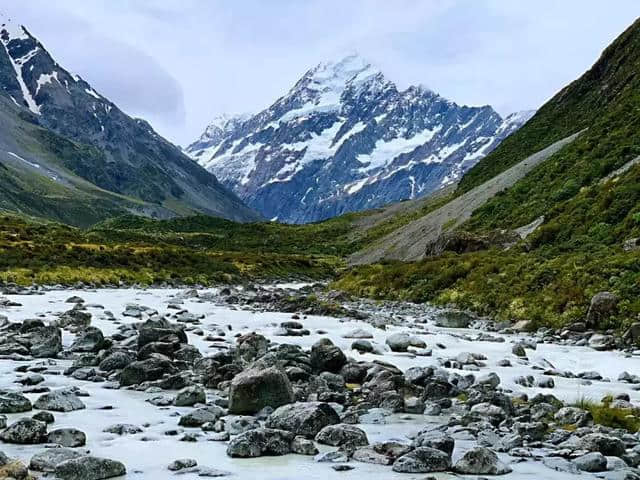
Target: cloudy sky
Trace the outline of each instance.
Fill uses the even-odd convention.
[[[63,0],[4,0],[0,9],[27,28],[42,41],[61,65],[80,75],[129,114],[147,118],[162,135],[183,146],[196,138],[216,113],[257,112],[285,93],[306,70],[319,62],[356,52],[369,59],[401,87],[420,83],[459,103],[476,105],[491,104],[502,114],[538,107],[564,85],[578,76],[593,63],[602,50],[640,14],[640,0],[528,0]]]

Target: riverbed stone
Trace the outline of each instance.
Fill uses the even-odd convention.
[[[319,340],[312,346],[310,359],[312,367],[318,372],[327,372],[338,373],[347,360],[345,355],[340,348],[333,344],[331,340],[327,338],[323,338]]]
[[[231,457],[238,457],[242,458],[255,457],[266,455],[284,455],[291,452],[291,444],[294,438],[294,434],[283,430],[267,428],[258,428],[243,433],[233,438],[230,442],[227,448],[227,455]]]
[[[406,352],[411,344],[411,335],[407,333],[399,332],[388,336],[385,342],[393,352]]]
[[[606,470],[607,464],[607,460],[605,456],[598,452],[591,452],[577,458],[572,461],[577,466],[579,470],[589,472],[601,472]]]
[[[462,458],[457,461],[453,468],[457,473],[479,475],[503,475],[511,472],[512,469],[499,460],[497,454],[491,450],[485,447],[476,447],[466,451]]]
[[[90,326],[79,333],[76,337],[70,348],[71,351],[76,352],[98,352],[104,343],[104,336],[101,330],[95,327]]]
[[[30,461],[29,468],[32,470],[42,472],[54,472],[57,465],[64,461],[81,457],[87,454],[77,449],[67,448],[48,448],[33,455]]]
[[[177,394],[173,402],[175,406],[183,407],[186,406],[192,406],[199,403],[202,404],[206,403],[206,395],[205,391],[201,386],[197,385],[191,385],[193,386],[188,386],[180,390]]]
[[[23,413],[32,409],[32,404],[28,398],[20,392],[8,390],[0,390],[0,414],[17,413]]]
[[[264,369],[254,368],[235,376],[231,383],[229,394],[229,412],[235,414],[253,414],[268,406],[274,408],[291,403],[295,400],[293,389],[287,375],[276,367],[271,367]]]
[[[206,407],[198,408],[180,417],[178,425],[186,427],[199,427],[209,422],[214,422],[220,418],[224,413],[223,409],[217,406],[208,406]]]
[[[451,460],[450,456],[440,450],[428,447],[419,447],[398,458],[393,464],[393,471],[401,473],[426,473],[441,472],[450,470],[451,466]]]
[[[618,297],[610,292],[604,291],[596,294],[592,297],[586,319],[587,327],[594,328],[603,327],[605,322],[612,316],[616,314],[618,310]]]
[[[622,440],[615,437],[599,433],[592,433],[581,437],[579,444],[582,449],[592,452],[598,452],[606,456],[623,456],[625,453],[625,446]]]
[[[292,452],[297,454],[313,456],[318,454],[318,449],[313,441],[301,436],[297,436],[292,440],[291,446]]]
[[[160,379],[166,374],[176,373],[176,369],[169,360],[161,358],[152,357],[144,360],[135,361],[126,366],[120,373],[119,378],[121,386],[129,386],[139,384],[145,381],[151,381]]]
[[[55,473],[56,477],[61,480],[101,480],[121,476],[126,474],[126,468],[124,464],[118,461],[109,459],[91,456],[84,456],[78,458],[67,460],[60,463],[56,466]]]
[[[340,423],[340,417],[336,412],[329,404],[320,402],[300,402],[278,407],[268,418],[266,422],[266,426],[272,429],[279,429],[289,431],[302,436],[312,439],[327,425],[334,425]]]
[[[47,442],[50,443],[59,445],[63,447],[73,448],[83,446],[86,444],[86,434],[78,429],[72,428],[61,428],[50,431],[47,435]]]
[[[342,446],[353,447],[364,446],[369,444],[366,433],[361,429],[353,425],[343,424],[337,424],[335,425],[328,425],[318,432],[315,438],[316,442],[326,445],[335,446]]]
[[[21,418],[10,425],[0,433],[0,440],[6,443],[21,444],[34,444],[43,443],[46,439],[46,423],[30,418]]]
[[[86,407],[84,403],[77,396],[73,391],[66,389],[62,389],[42,394],[33,405],[36,409],[60,412],[68,412],[85,409]]]

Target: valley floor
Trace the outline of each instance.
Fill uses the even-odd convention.
[[[279,290],[283,285],[262,290],[233,290],[231,295],[240,299],[241,307],[229,302],[229,292],[221,288],[200,291],[196,294],[175,289],[46,290],[40,295],[12,295],[6,297],[17,304],[0,310],[13,323],[38,317],[48,323],[73,306],[65,300],[73,296],[80,296],[92,316],[92,326],[99,328],[106,337],[127,331],[127,326],[149,317],[145,312],[138,318],[123,315],[128,305],[145,306],[176,322],[176,305],[193,315],[185,323],[189,343],[206,356],[225,351],[235,344],[237,336],[255,332],[262,334],[274,344],[298,345],[307,351],[321,338],[330,338],[347,356],[358,362],[385,362],[405,371],[410,368],[432,366],[447,375],[474,375],[478,380],[493,371],[501,379],[500,388],[518,395],[552,394],[569,403],[585,399],[598,401],[606,395],[628,394],[632,404],[640,404],[640,393],[634,384],[617,381],[622,372],[640,372],[640,352],[598,351],[557,338],[516,334],[500,331],[488,332],[486,324],[477,323],[466,329],[435,326],[442,310],[423,305],[392,303],[377,304],[358,299],[344,305],[369,315],[369,320],[354,320],[305,314],[299,321],[309,331],[308,335],[284,336],[280,324],[291,320],[292,314],[269,310],[269,305],[254,303],[255,297],[275,290],[285,297],[297,295],[300,285],[286,285],[290,290]],[[86,448],[94,455],[119,460],[127,466],[127,478],[148,480],[175,477],[166,467],[178,458],[194,458],[202,468],[176,478],[195,479],[199,473],[211,476],[233,474],[234,478],[287,479],[323,479],[336,475],[346,479],[424,478],[422,475],[394,473],[390,467],[358,462],[316,462],[312,457],[297,455],[236,459],[226,455],[227,442],[213,441],[210,432],[178,426],[179,417],[193,411],[193,407],[155,406],[147,401],[160,395],[171,399],[177,392],[155,388],[145,391],[118,387],[115,377],[99,383],[79,380],[62,374],[73,360],[33,359],[4,356],[0,361],[0,389],[19,389],[15,382],[28,375],[17,372],[20,367],[42,367],[44,379],[38,386],[50,389],[77,387],[87,408],[67,413],[54,412],[56,422],[48,428],[75,427],[87,434]],[[358,426],[366,432],[370,443],[394,440],[407,444],[422,430],[441,429],[455,439],[454,463],[476,443],[477,430],[451,420],[464,410],[464,395],[453,399],[453,407],[438,415],[394,413],[376,407],[361,417]],[[526,447],[498,455],[513,471],[503,479],[572,479],[572,474],[547,468],[541,460],[557,454],[557,446],[535,442]],[[384,341],[396,333],[407,333],[427,345],[402,353],[390,351]],[[43,445],[18,445],[2,443],[0,450],[27,463],[33,455],[43,450]],[[344,338],[356,329],[365,330],[377,354],[352,350],[353,338]],[[113,424],[132,424],[141,428],[139,433],[122,436],[102,431]],[[542,379],[553,379],[555,388],[523,387],[519,378],[533,375],[535,386]],[[208,402],[226,397],[226,392],[207,388]],[[71,346],[76,335],[64,329],[63,343],[65,350]],[[527,357],[512,354],[514,344],[523,343]],[[9,424],[32,413],[7,414]],[[330,468],[339,464],[354,468],[338,474]],[[573,465],[559,457],[554,457],[563,470]],[[624,441],[633,443],[640,444],[640,437],[634,433]],[[590,380],[594,375],[578,376],[596,370],[602,379]],[[41,394],[27,393],[28,399],[35,401]],[[436,478],[454,478],[453,474],[440,473]],[[319,445],[321,453],[336,449]],[[192,441],[183,441],[186,435],[192,435]]]

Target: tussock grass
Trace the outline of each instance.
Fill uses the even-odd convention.
[[[640,410],[629,408],[620,408],[612,407],[611,404],[613,399],[609,397],[604,398],[602,402],[596,402],[590,399],[584,397],[577,401],[573,406],[590,412],[593,418],[594,423],[609,427],[623,429],[633,433],[640,431]]]

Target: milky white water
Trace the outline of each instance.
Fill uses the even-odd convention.
[[[585,397],[597,400],[609,393],[629,393],[633,402],[640,402],[640,393],[631,389],[630,385],[615,381],[621,371],[640,374],[640,359],[615,352],[598,352],[589,348],[539,344],[536,351],[527,349],[530,365],[522,364],[511,352],[512,342],[516,337],[507,335],[504,343],[467,341],[459,338],[460,334],[474,335],[475,331],[437,328],[431,323],[403,327],[389,326],[385,332],[361,321],[343,321],[332,317],[309,316],[301,321],[312,334],[304,337],[279,337],[273,335],[280,322],[291,319],[291,314],[268,312],[255,313],[186,298],[183,307],[192,313],[206,315],[199,327],[206,332],[231,325],[232,331],[226,335],[231,342],[235,333],[260,332],[275,342],[296,344],[308,348],[321,337],[329,337],[351,357],[361,360],[384,360],[404,370],[417,365],[437,365],[437,357],[454,357],[461,352],[479,352],[487,357],[487,366],[473,373],[477,375],[494,371],[500,376],[503,386],[532,395],[538,392],[551,393],[567,401]],[[231,459],[225,454],[226,442],[207,441],[204,433],[197,443],[177,441],[182,436],[166,436],[164,432],[178,428],[179,415],[192,409],[174,407],[158,408],[144,401],[154,395],[134,391],[106,389],[104,384],[79,381],[60,375],[45,375],[43,386],[54,388],[77,385],[91,395],[82,399],[88,409],[67,413],[54,413],[57,422],[48,428],[75,427],[87,433],[87,448],[95,455],[121,460],[128,468],[127,479],[197,478],[196,474],[176,475],[165,468],[170,462],[179,458],[195,458],[198,464],[231,472],[234,478],[282,480],[341,478],[378,480],[424,478],[424,474],[396,474],[389,467],[355,462],[349,463],[355,470],[336,473],[328,463],[315,463],[311,457],[296,455],[250,459]],[[169,289],[157,290],[120,289],[92,291],[51,291],[43,295],[15,295],[10,297],[24,306],[0,310],[14,322],[43,315],[45,319],[54,319],[53,313],[67,310],[72,306],[64,301],[72,295],[79,295],[89,304],[96,303],[113,312],[119,322],[136,322],[140,320],[120,315],[127,303],[136,303],[157,309],[162,314],[176,312],[167,309],[168,301],[182,291]],[[375,335],[372,341],[382,345],[389,335],[398,331],[408,331],[421,337],[433,351],[433,357],[422,357],[388,352],[383,355],[361,354],[349,348],[353,340],[342,338],[343,333],[360,327]],[[559,370],[580,371],[595,370],[613,381],[582,385],[580,379],[555,378],[555,389],[523,388],[512,381],[520,375],[541,376],[541,372],[530,367],[544,359]],[[395,438],[401,439],[439,418],[418,415],[393,415],[385,425],[358,425],[367,432],[370,442]],[[511,463],[514,473],[500,478],[519,479],[562,479],[572,475],[551,471],[538,462]],[[14,382],[20,375],[13,370],[23,362],[0,360],[0,388],[18,388]],[[43,446],[24,446],[0,444],[0,451],[28,462],[33,454],[42,450]],[[115,423],[128,423],[143,426],[144,433],[126,436],[101,433],[104,428]],[[117,332],[117,324],[102,315],[102,308],[89,308],[93,315],[92,324],[102,330],[106,336]],[[198,335],[189,334],[189,341],[205,355],[215,352],[219,349]],[[454,454],[454,462],[473,442],[458,440]],[[508,358],[514,367],[497,367],[497,361]],[[72,343],[73,336],[65,332],[63,341],[66,347]],[[71,362],[58,360],[55,368],[61,370]],[[462,478],[449,474],[434,474],[436,478]],[[10,422],[27,414],[8,415]],[[506,456],[501,456],[506,463],[514,460]],[[28,395],[33,402],[39,395]],[[201,429],[183,429],[197,433]]]

